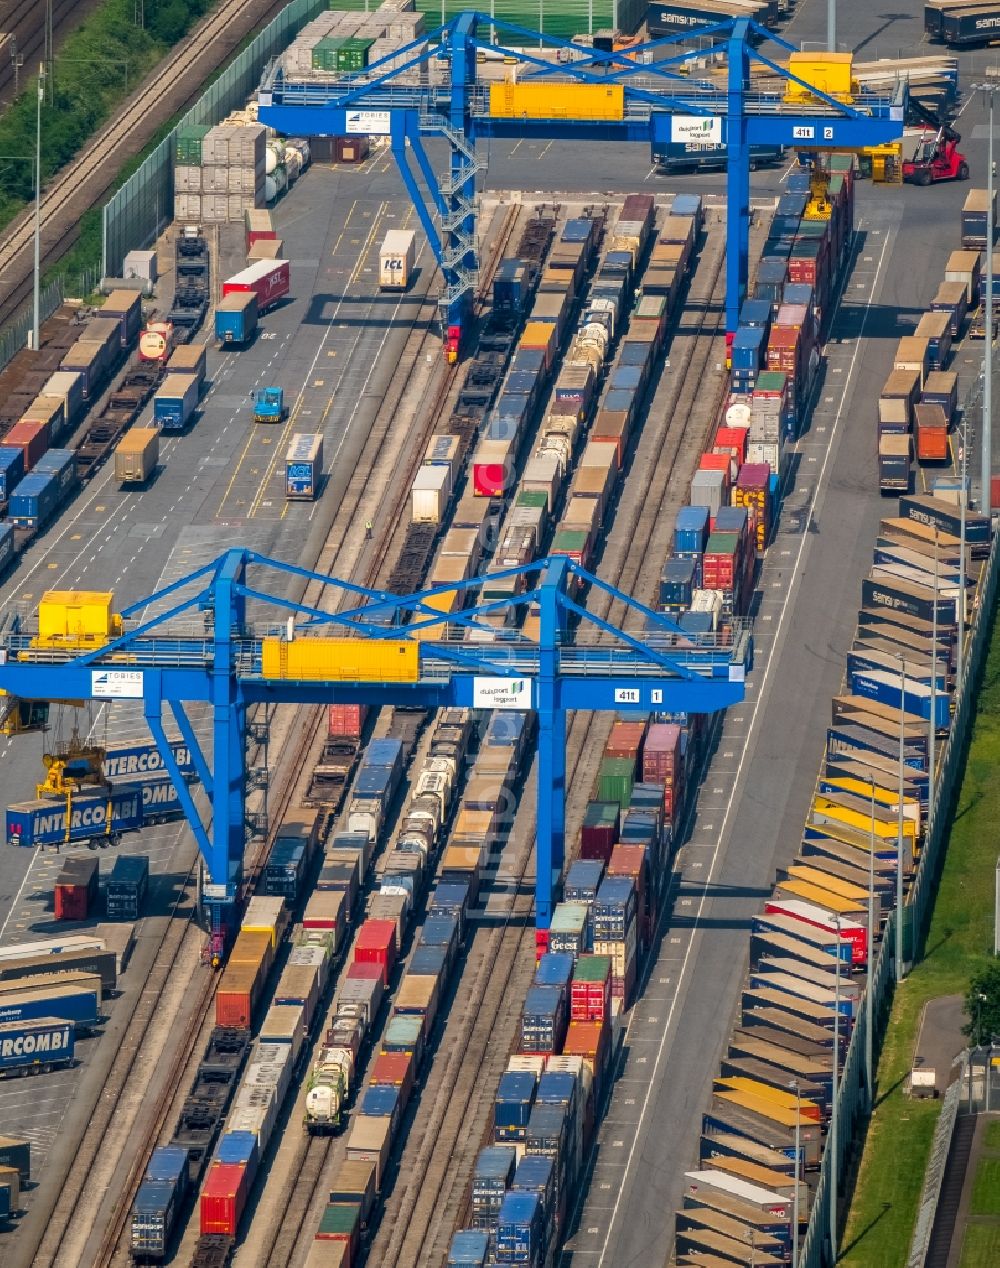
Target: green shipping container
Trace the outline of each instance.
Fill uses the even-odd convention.
[[[573,980],[579,982],[604,983],[611,971],[611,957],[603,955],[590,954],[582,956],[578,959],[574,968]]]
[[[327,1205],[323,1213],[317,1234],[318,1238],[351,1240],[360,1231],[361,1217],[361,1204],[336,1203]]]
[[[540,507],[546,510],[548,503],[548,496],[545,490],[523,490],[518,494],[517,501],[517,505],[536,508]]]
[[[600,802],[617,802],[623,811],[629,807],[635,779],[635,760],[628,758],[603,758],[600,768],[598,785]]]
[[[784,392],[786,381],[786,376],[784,372],[767,370],[760,373],[757,378],[755,388],[760,391],[777,394]]]
[[[738,547],[738,535],[734,533],[726,533],[716,532],[709,535],[705,550],[706,554],[734,555]]]
[[[348,38],[344,40],[337,51],[337,64],[336,69],[344,73],[354,73],[364,70],[368,63],[368,53],[374,41],[369,39]]]
[[[317,42],[312,51],[312,66],[314,70],[329,71],[333,72],[339,70],[338,59],[338,54],[341,47],[345,42],[344,37],[326,36]]]
[[[582,555],[586,549],[589,534],[584,530],[562,529],[555,534],[552,545],[552,554]]]
[[[178,128],[176,140],[176,164],[184,166],[200,166],[202,162],[202,151],[203,141],[209,130],[209,126],[193,125],[189,125]]]
[[[829,169],[833,172],[844,172],[851,171],[854,165],[855,159],[853,154],[832,153],[829,157]]]
[[[628,35],[634,33],[645,18],[649,0],[563,0],[558,4],[543,0],[494,0],[492,8],[486,7],[497,19],[514,23],[530,30],[569,40],[574,36],[613,28]],[[427,15],[428,31],[436,30],[441,24],[442,14],[447,22],[469,8],[465,0],[444,0],[444,10],[440,0],[416,0],[416,10]],[[501,32],[502,42],[519,45],[527,43],[524,38]],[[350,5],[336,7],[355,8]]]

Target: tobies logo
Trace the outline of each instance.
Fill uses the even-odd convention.
[[[524,678],[476,677],[473,681],[473,707],[478,708],[531,710],[532,706],[532,680]]]

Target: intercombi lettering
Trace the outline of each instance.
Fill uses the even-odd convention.
[[[69,1046],[69,1029],[65,1029],[0,1039],[0,1059],[10,1059],[14,1057],[61,1053]]]

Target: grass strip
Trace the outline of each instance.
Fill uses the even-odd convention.
[[[992,959],[993,878],[997,855],[996,826],[1000,817],[1000,638],[994,625],[939,887],[935,898],[924,955],[896,993],[877,1071],[877,1106],[870,1123],[838,1262],[853,1268],[892,1268],[905,1265],[940,1103],[911,1100],[904,1091],[923,1005],[940,995],[965,994],[971,976]],[[1000,1263],[999,1242],[987,1241],[994,1251],[982,1259],[970,1259],[968,1265]]]

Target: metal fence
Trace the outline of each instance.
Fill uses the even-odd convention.
[[[6,367],[17,353],[26,346],[29,334],[33,326],[33,304],[30,300],[27,305],[23,305],[7,325],[0,336],[0,370]],[[40,309],[40,321],[44,321],[53,314],[63,301],[63,279],[58,277],[41,291],[39,303]]]
[[[125,256],[129,251],[150,247],[173,218],[173,171],[177,128],[194,125],[212,126],[220,122],[232,111],[244,105],[257,86],[266,63],[290,43],[305,24],[327,9],[326,0],[292,0],[278,16],[232,61],[102,209],[102,276],[120,276]]]
[[[960,1058],[962,1067],[959,1078],[950,1084],[944,1096],[940,1115],[937,1122],[929,1160],[926,1168],[917,1221],[907,1260],[907,1268],[923,1268],[930,1246],[938,1204],[955,1126],[962,1098],[963,1082],[968,1066],[968,1051]]]
[[[950,815],[975,702],[974,690],[992,630],[1000,573],[1000,535],[995,536],[978,591],[961,679],[955,686],[955,707],[951,728],[937,761],[938,775],[930,802],[924,844],[902,913],[895,911],[890,914],[867,989],[872,990],[876,1013],[874,1041],[877,1049],[891,997],[896,920],[903,918],[904,962],[912,961],[918,953],[950,828]],[[858,1120],[869,1110],[862,1068],[867,1011],[863,1006],[847,1051],[838,1098],[838,1156],[836,1160],[838,1181],[843,1178],[845,1161]],[[800,1262],[802,1268],[818,1268],[831,1260],[829,1242],[832,1151],[828,1147],[824,1153],[808,1228],[802,1244]],[[977,383],[965,401],[964,422],[974,427],[981,411],[981,389]]]

